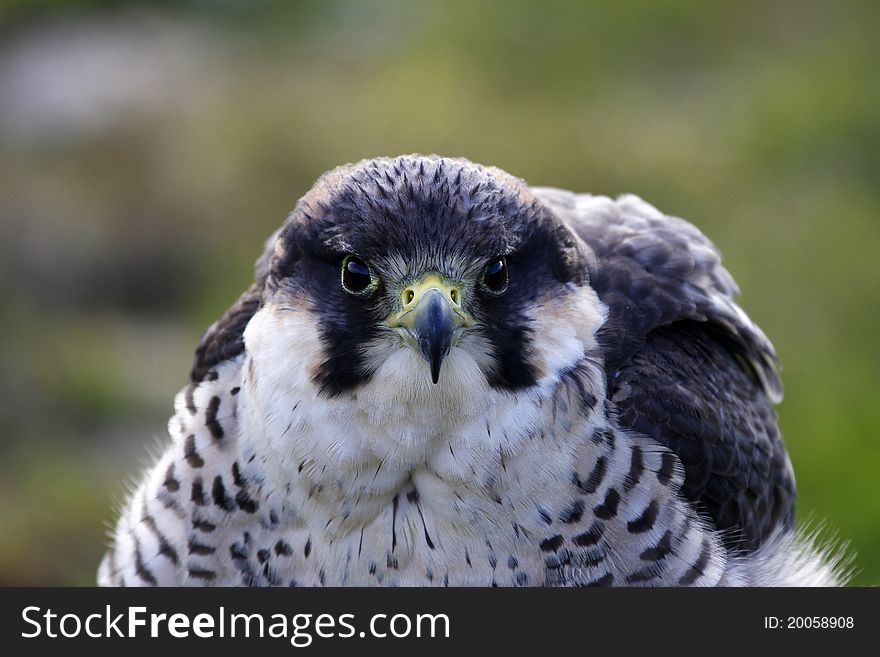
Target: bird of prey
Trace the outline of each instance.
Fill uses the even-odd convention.
[[[732,299],[739,292],[712,243],[691,223],[664,214],[636,196],[606,197],[529,186],[508,173],[461,159],[415,155],[367,160],[327,172],[299,202],[256,262],[254,282],[204,334],[169,425],[171,442],[128,499],[97,577],[101,585],[673,586],[834,585],[842,580],[835,559],[794,530],[795,479],[773,411],[782,394],[775,353],[764,334]]]

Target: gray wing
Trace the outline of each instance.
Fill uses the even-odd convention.
[[[762,543],[775,528],[792,526],[794,519],[795,482],[790,462],[778,430],[773,404],[783,395],[773,347],[761,331],[732,300],[738,291],[712,243],[689,222],[665,215],[633,195],[615,200],[542,188],[534,190],[588,244],[596,258],[590,282],[610,313],[597,337],[605,358],[609,399],[621,425],[644,434],[675,451],[685,468],[684,494],[724,532],[728,546],[751,549]]]

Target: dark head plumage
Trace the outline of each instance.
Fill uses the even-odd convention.
[[[307,301],[319,320],[327,358],[315,376],[322,390],[333,395],[356,387],[371,377],[363,352],[385,329],[381,322],[393,309],[398,288],[430,272],[470,285],[468,297],[478,328],[494,350],[494,366],[485,374],[494,387],[517,389],[533,384],[537,376],[529,361],[529,305],[555,285],[582,284],[588,276],[583,244],[535,197],[523,182],[500,170],[461,160],[427,156],[405,156],[392,159],[375,159],[341,167],[325,174],[297,205],[279,234],[268,272],[267,291]],[[367,263],[378,279],[377,289],[370,296],[352,297],[340,285],[340,263],[352,254]],[[504,256],[510,265],[510,286],[501,297],[486,293],[476,282],[491,259]]]

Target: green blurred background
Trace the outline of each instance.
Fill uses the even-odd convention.
[[[533,183],[614,195],[632,190],[669,213],[690,218],[716,242],[743,291],[742,304],[773,340],[784,364],[786,397],[778,412],[799,481],[799,519],[823,519],[853,544],[861,584],[880,584],[880,149],[880,2],[396,2],[390,1],[125,3],[125,2],[0,1],[0,564],[0,584],[91,584],[115,510],[129,482],[162,442],[174,395],[186,379],[192,352],[201,333],[247,285],[262,244],[319,174],[334,165],[371,156],[433,151],[499,166]]]

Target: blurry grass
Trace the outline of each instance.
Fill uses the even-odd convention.
[[[246,286],[263,242],[322,171],[350,160],[417,151],[456,155],[500,166],[532,183],[609,194],[635,191],[665,211],[693,220],[716,242],[743,291],[742,304],[775,343],[783,362],[786,397],[778,412],[799,484],[799,516],[827,520],[858,551],[859,584],[880,584],[880,311],[880,187],[880,84],[876,80],[878,5],[868,2],[573,2],[263,2],[255,13],[233,3],[169,2],[151,11],[127,2],[5,3],[0,11],[0,77],[23,43],[86,43],[95,53],[78,61],[85,81],[95,61],[130,57],[147,78],[114,80],[113,90],[154,91],[149,106],[108,106],[105,122],[64,129],[66,96],[55,101],[60,120],[26,131],[6,116],[35,121],[8,94],[0,104],[0,174],[11,192],[0,197],[0,340],[3,440],[0,444],[0,497],[9,512],[0,516],[0,583],[90,583],[100,556],[103,527],[124,480],[139,470],[144,447],[160,436],[199,335]],[[149,68],[155,42],[182,60]],[[63,564],[55,557],[57,545],[71,545]]]
[[[93,585],[98,563],[103,553],[109,491],[118,487],[114,470],[97,470],[94,460],[81,452],[60,452],[36,446],[28,450],[28,454],[16,460],[18,467],[7,470],[0,484],[0,496],[4,500],[3,540],[0,544],[0,585]]]

